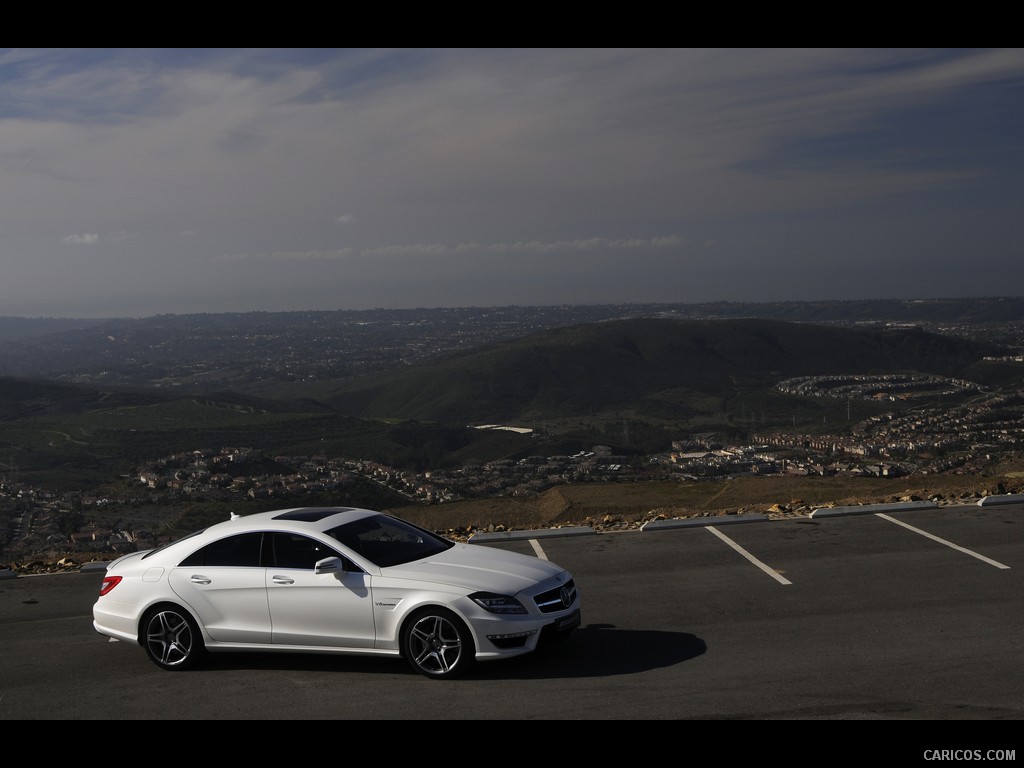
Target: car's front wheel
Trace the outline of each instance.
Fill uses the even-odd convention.
[[[417,672],[434,679],[459,677],[469,671],[475,660],[475,649],[472,637],[464,622],[451,611],[441,608],[429,608],[417,612],[405,624],[402,634],[402,653]]]
[[[156,607],[147,613],[142,622],[142,643],[150,659],[161,668],[168,670],[182,670],[194,668],[200,661],[205,649],[200,631],[195,621],[188,612],[175,606],[165,605]]]

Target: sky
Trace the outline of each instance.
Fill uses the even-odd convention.
[[[587,304],[799,301],[1019,296],[1024,286],[1024,49],[500,49],[0,49],[0,316],[85,318],[228,312]]]

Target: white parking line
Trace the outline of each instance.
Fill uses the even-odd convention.
[[[538,539],[529,539],[531,546],[535,552],[537,557],[544,560],[548,560],[546,554],[539,543]]]
[[[883,513],[877,513],[876,516],[880,517],[939,543],[976,558],[999,569],[1010,569],[1010,566],[1005,565],[993,560],[922,530],[895,519]]]
[[[752,563],[783,585],[789,585],[792,583],[779,574],[779,573],[756,558],[733,541],[713,526],[706,526],[705,529],[718,537]]]

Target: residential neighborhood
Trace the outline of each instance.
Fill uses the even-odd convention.
[[[533,495],[560,484],[657,481],[692,482],[735,475],[768,475],[893,477],[942,473],[975,474],[999,457],[1019,451],[1024,441],[1024,391],[1009,395],[991,395],[948,410],[931,409],[869,418],[844,435],[755,432],[747,445],[728,444],[717,433],[691,434],[674,441],[670,452],[643,456],[616,454],[610,446],[597,445],[573,455],[531,456],[516,460],[506,459],[452,469],[411,472],[360,458],[319,455],[280,455],[268,457],[249,447],[200,448],[172,454],[139,467],[135,477],[125,479],[118,494],[101,496],[85,491],[58,493],[13,482],[10,477],[0,476],[0,523],[7,534],[4,556],[9,559],[44,550],[115,553],[158,546],[165,538],[161,512],[170,502],[249,502],[263,510],[268,502],[286,506],[341,493],[346,484],[358,479],[375,483],[411,504],[443,504],[463,499]],[[127,524],[106,528],[78,524],[83,511],[104,509]]]

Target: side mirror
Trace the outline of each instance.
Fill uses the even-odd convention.
[[[315,565],[315,574],[322,574],[337,573],[343,575],[348,571],[344,562],[340,557],[333,556],[317,561]]]

